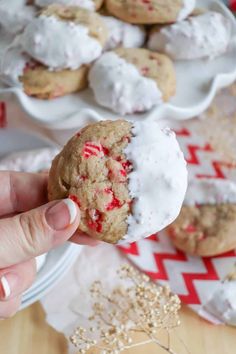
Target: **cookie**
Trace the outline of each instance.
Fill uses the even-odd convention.
[[[119,18],[124,21],[131,23],[138,24],[159,24],[170,23],[181,20],[187,17],[193,10],[195,6],[195,0],[139,0],[135,1],[131,0],[106,0],[106,6],[109,12],[113,15]]]
[[[0,27],[6,32],[13,34],[15,34],[22,31],[27,24],[33,19],[36,14],[36,9],[32,6],[27,6],[27,0],[0,0]]]
[[[137,122],[131,123],[124,120],[104,121],[89,125],[76,134],[65,146],[61,152],[53,161],[49,176],[48,189],[49,201],[69,197],[79,205],[81,212],[81,221],[78,229],[97,239],[112,243],[132,242],[145,237],[163,228],[177,217],[185,194],[187,179],[186,164],[174,134],[168,129],[161,128],[157,122]]]
[[[78,7],[72,7],[60,5],[52,5],[43,10],[39,17],[35,18],[25,29],[20,38],[20,44],[24,51],[35,60],[48,67],[52,70],[60,70],[69,69],[74,70],[78,69],[82,66],[90,63],[101,55],[103,47],[107,39],[107,30],[102,20],[98,14]],[[60,43],[57,42],[60,37]]]
[[[89,73],[89,84],[93,91],[96,100],[99,104],[108,108],[121,115],[147,111],[153,107],[161,104],[165,101],[169,100],[171,96],[175,94],[176,83],[174,67],[170,59],[163,55],[151,52],[145,49],[137,48],[118,48],[117,50],[105,53],[93,64]]]
[[[143,46],[146,38],[146,34],[145,30],[143,26],[133,25],[120,20],[114,17],[110,16],[105,16],[101,15],[102,18],[108,30],[108,38],[104,48],[105,51],[114,49],[119,47],[130,48],[137,48]]]
[[[39,98],[40,99],[51,99],[66,95],[67,94],[78,92],[86,88],[87,86],[87,78],[89,67],[83,64],[79,69],[73,70],[68,70],[54,71],[50,71],[44,66],[36,64],[37,65],[30,65],[26,67],[22,75],[19,77],[19,81],[22,83],[24,91],[27,95]]]
[[[224,181],[204,180],[202,181],[193,181],[188,188],[184,203],[179,216],[175,221],[168,229],[169,234],[175,246],[180,249],[190,254],[200,256],[214,256],[231,250],[236,247],[236,237],[235,233],[236,223],[236,184],[229,181]]]
[[[175,60],[189,60],[209,57],[210,58],[216,57],[224,53],[227,49],[229,45],[231,36],[231,28],[230,21],[220,13],[211,11],[196,16],[192,16],[185,20],[168,26],[161,27],[155,27],[151,32],[147,45],[150,50],[162,52],[168,55]]]
[[[217,205],[186,206],[184,205],[179,216],[172,226],[170,227],[169,232],[174,245],[179,249],[190,254],[200,256],[214,256],[231,250],[236,247],[236,237],[235,233],[236,225],[236,204],[221,204]]]
[[[44,7],[48,6],[52,4],[60,4],[70,6],[78,6],[82,8],[84,8],[91,11],[99,10],[102,6],[103,2],[103,0],[35,0],[35,4],[40,7]]]
[[[34,61],[28,56],[23,53],[21,47],[12,47],[7,50],[0,63],[0,78],[6,85],[16,87],[21,87],[27,95],[43,99],[50,99],[68,94],[70,93],[77,92],[87,87],[87,78],[89,66],[83,65],[77,70],[71,70],[51,71],[46,67]]]

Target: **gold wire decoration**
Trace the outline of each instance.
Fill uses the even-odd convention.
[[[125,280],[126,286],[122,285],[113,289],[109,294],[105,293],[101,281],[95,281],[92,285],[90,291],[91,295],[95,301],[93,304],[93,313],[89,320],[93,324],[89,330],[82,327],[77,327],[70,339],[71,343],[77,348],[79,354],[84,354],[92,347],[100,350],[100,354],[119,354],[126,349],[139,346],[150,343],[154,343],[169,353],[174,354],[169,344],[166,346],[159,341],[157,336],[158,330],[163,329],[167,330],[168,336],[171,329],[177,327],[180,323],[179,317],[180,303],[178,296],[173,294],[168,287],[157,286],[157,284],[153,283],[148,276],[142,274],[133,267],[129,265],[123,265],[117,272],[121,281]],[[138,332],[145,334],[148,339],[138,343],[133,343],[131,333]],[[97,330],[99,339],[95,339],[93,335]]]

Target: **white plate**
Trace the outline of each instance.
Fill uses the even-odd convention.
[[[58,252],[61,248],[61,247],[56,250],[50,252],[47,257],[47,261],[44,266],[42,270],[38,273],[37,278],[35,282],[31,288],[23,294],[22,304],[21,308],[27,307],[29,301],[32,303],[39,300],[43,296],[50,291],[55,284],[63,277],[72,265],[77,258],[80,253],[82,249],[82,246],[67,243],[66,248],[67,258],[65,262],[62,262]],[[55,271],[53,272],[51,267],[52,263],[57,264]],[[50,259],[48,262],[48,258]]]
[[[236,78],[236,23],[232,14],[224,4],[214,0],[197,0],[197,6],[214,10],[220,12],[231,20],[233,36],[231,46],[231,50],[220,57],[213,60],[181,61],[175,63],[177,75],[177,94],[170,102],[154,109],[148,113],[126,116],[130,119],[144,119],[150,115],[156,119],[164,118],[183,119],[194,117],[202,112],[208,107],[215,95],[217,90],[232,83]],[[78,94],[73,94],[60,98],[48,101],[31,98],[24,94],[20,88],[12,88],[0,87],[0,98],[8,98],[11,93],[15,95],[20,104],[28,115],[38,124],[45,125],[52,128],[65,129],[80,127],[92,121],[100,118],[107,119],[118,119],[118,115],[97,105],[93,97],[92,92],[88,89]]]

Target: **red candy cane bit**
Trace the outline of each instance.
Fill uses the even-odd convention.
[[[103,215],[102,214],[99,210],[95,209],[94,210],[90,210],[89,214],[91,218],[88,222],[88,227],[93,230],[99,233],[101,233],[103,228],[102,223],[103,219]]]
[[[184,231],[191,233],[198,231],[197,230],[197,229],[194,225],[191,224],[187,225],[184,229]]]
[[[6,103],[4,102],[0,102],[0,128],[5,128],[7,126],[7,122],[6,107]]]
[[[75,136],[80,137],[81,135],[81,133],[79,132],[75,134],[77,135]]]
[[[78,198],[76,197],[78,196],[73,195],[69,195],[69,199],[70,199],[76,203],[80,208],[81,206],[81,204]]]
[[[106,191],[104,192],[112,195],[112,201],[106,206],[106,210],[109,211],[113,210],[113,209],[122,207],[122,205],[121,201],[117,198],[115,197],[114,193],[111,189],[107,188],[103,191]]]
[[[147,75],[148,71],[149,73],[149,68],[147,67],[143,67],[141,68],[141,72],[143,75]]]
[[[103,146],[99,143],[90,142],[86,142],[83,149],[82,155],[87,159],[91,157],[92,156],[102,157],[108,155],[109,153],[109,149]]]

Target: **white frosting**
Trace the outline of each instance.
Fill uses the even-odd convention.
[[[210,300],[204,305],[204,309],[212,314],[217,318],[223,322],[229,325],[236,326],[236,281],[226,282],[222,283],[218,289],[214,292]]]
[[[231,32],[231,26],[229,20],[219,13],[213,12],[208,12],[195,17],[191,17],[187,20],[164,27],[159,31],[152,33],[148,42],[148,48],[155,51],[160,51],[166,53],[173,59],[179,60],[184,59],[188,60],[207,57],[213,58],[220,55],[226,51],[230,42]]]
[[[40,7],[44,7],[48,6],[52,4],[61,4],[69,6],[78,6],[82,8],[84,8],[88,10],[93,11],[95,10],[95,4],[93,0],[36,0],[35,3],[36,5]]]
[[[89,82],[95,96],[96,101],[101,105],[109,108],[118,113],[123,115],[126,114],[145,111],[150,109],[155,105],[162,104],[162,94],[154,80],[142,76],[134,65],[129,63],[115,53],[111,52],[107,52],[100,57],[91,68],[89,75]]]
[[[91,62],[101,55],[102,51],[102,46],[97,40],[89,36],[89,29],[85,26],[71,22],[62,21],[53,16],[40,16],[34,19],[25,29],[21,36],[21,44],[25,52],[31,56],[36,60],[47,66],[53,70],[60,70],[68,68],[73,70],[78,69],[81,65],[86,64]]]
[[[14,46],[7,48],[4,54],[1,59],[0,64],[0,80],[4,83],[9,86],[16,86],[21,87],[22,85],[19,80],[19,77],[23,75],[23,72],[26,65],[30,60],[30,58],[26,55],[22,53],[22,49],[18,46]]]
[[[194,179],[189,181],[187,192],[185,198],[184,205],[206,204],[210,204],[231,203],[236,203],[236,185],[234,182],[227,180],[203,179]]]
[[[192,13],[194,9],[196,4],[196,0],[183,0],[183,5],[177,19],[177,21],[181,21],[187,17]]]
[[[128,184],[131,197],[134,198],[132,206],[132,214],[128,218],[128,230],[127,234],[121,243],[132,242],[150,235],[159,231],[164,228],[174,220],[179,214],[187,187],[187,174],[186,163],[174,133],[168,128],[161,128],[158,122],[150,121],[143,121],[133,123],[133,137],[125,150],[126,158],[133,163],[133,170],[129,175],[129,182]]]
[[[38,149],[13,153],[8,155],[4,158],[0,160],[0,170],[6,170],[26,172],[37,172],[51,168],[51,163],[54,157],[58,154],[59,150],[56,148],[41,148],[43,149]]]
[[[6,31],[14,34],[23,30],[26,25],[32,20],[35,15],[36,11],[34,7],[32,6],[26,6],[26,1],[24,0],[0,0],[0,24],[4,29]]]
[[[104,48],[106,50],[110,50],[119,47],[131,48],[140,47],[144,44],[146,35],[144,29],[139,26],[130,24],[117,19],[111,16],[101,16],[108,30],[109,37]]]

